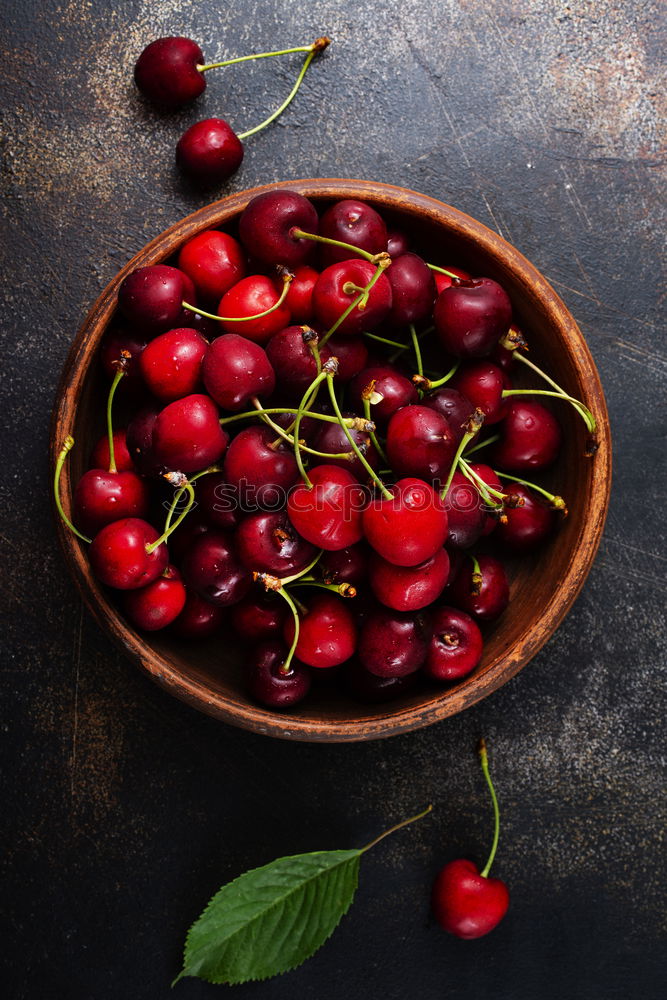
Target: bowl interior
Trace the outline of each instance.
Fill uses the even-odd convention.
[[[58,530],[68,562],[94,615],[134,659],[172,693],[207,713],[252,730],[286,738],[333,741],[376,738],[419,727],[459,711],[493,691],[522,668],[554,631],[578,594],[597,549],[607,507],[610,476],[610,452],[607,415],[599,379],[585,343],[570,314],[542,276],[517,251],[480,224],[448,206],[416,193],[368,182],[335,180],[292,182],[271,187],[293,187],[312,199],[319,210],[340,197],[356,197],[371,203],[392,224],[408,231],[414,249],[432,263],[457,265],[497,280],[510,295],[516,320],[529,339],[530,357],[569,393],[585,402],[599,420],[599,450],[593,459],[584,457],[589,435],[571,407],[557,401],[554,409],[564,430],[564,447],[556,467],[537,481],[566,498],[571,512],[551,541],[535,554],[510,563],[511,603],[501,619],[486,629],[484,657],[475,672],[448,689],[425,683],[412,693],[385,705],[363,706],[342,695],[328,676],[318,676],[308,699],[285,715],[260,708],[246,697],[243,681],[243,651],[230,629],[205,642],[185,643],[166,632],[141,636],[124,620],[111,595],[91,575],[84,547],[59,523]],[[106,288],[80,330],[67,362],[57,399],[52,430],[52,454],[56,455],[69,432],[77,444],[61,482],[65,498],[84,470],[93,444],[104,430],[102,401],[107,391],[98,367],[98,346],[115,308],[117,289],[124,276],[136,267],[169,260],[185,241],[206,228],[219,227],[233,232],[239,213],[259,188],[210,205],[169,229],[141,251]],[[524,384],[540,387],[538,378],[521,379]]]

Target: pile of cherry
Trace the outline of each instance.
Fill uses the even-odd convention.
[[[107,431],[75,489],[71,522],[59,498],[59,475],[73,440],[66,440],[56,468],[56,502],[66,523],[87,543],[93,572],[102,583],[121,592],[121,606],[132,624],[145,631],[167,628],[188,641],[233,632],[250,646],[243,660],[247,691],[270,708],[291,706],[306,696],[314,675],[335,677],[356,700],[380,702],[404,693],[421,677],[444,683],[459,681],[478,666],[484,645],[480,626],[498,619],[509,602],[505,555],[528,552],[550,536],[566,512],[564,501],[526,478],[554,464],[563,439],[558,419],[534,397],[544,395],[572,404],[593,435],[595,418],[527,358],[507,294],[494,280],[427,263],[410,248],[406,233],[390,229],[370,205],[350,199],[333,204],[319,217],[312,203],[294,191],[276,191],[256,196],[240,216],[237,235],[210,229],[185,242],[174,265],[143,266],[126,277],[119,290],[117,314],[102,346],[101,361],[111,381],[107,405]],[[519,369],[541,374],[548,388],[514,389],[513,373]],[[126,429],[112,429],[112,407],[117,388],[130,418]]]

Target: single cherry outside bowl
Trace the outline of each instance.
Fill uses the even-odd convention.
[[[582,422],[567,404],[556,404],[564,432],[564,448],[554,471],[539,481],[569,500],[570,514],[552,541],[533,555],[512,565],[510,606],[488,634],[481,666],[459,683],[449,687],[424,686],[391,703],[368,707],[324,685],[316,686],[307,699],[287,715],[262,708],[249,700],[242,681],[244,651],[229,632],[200,643],[188,643],[167,633],[141,634],[129,625],[118,609],[111,594],[92,575],[86,549],[58,518],[57,527],[66,562],[95,618],[129,656],[166,690],[203,712],[245,729],[281,738],[323,742],[354,741],[381,738],[427,726],[463,710],[493,692],[521,670],[551,636],[573,604],[592,565],[604,524],[611,483],[611,448],[607,412],[599,377],[587,346],[572,316],[543,276],[512,246],[474,219],[431,197],[382,183],[335,179],[304,179],[244,191],[204,207],[179,222],[150,242],[117,274],[97,300],[78,333],[65,364],[54,407],[51,431],[52,468],[65,437],[71,433],[77,442],[62,476],[62,495],[69,510],[72,484],[78,481],[97,436],[103,432],[103,401],[106,385],[99,372],[99,344],[115,310],[120,282],[135,268],[168,261],[188,239],[206,229],[234,227],[241,211],[257,193],[288,187],[312,199],[319,211],[337,199],[364,199],[383,214],[390,226],[406,230],[414,247],[433,263],[449,262],[498,281],[511,297],[516,321],[529,336],[531,357],[569,393],[583,401],[597,417],[599,449],[593,458],[585,457],[588,435]]]

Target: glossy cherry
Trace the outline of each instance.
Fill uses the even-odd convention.
[[[237,412],[247,408],[253,396],[263,399],[271,395],[275,387],[275,374],[266,353],[260,345],[238,334],[231,333],[216,338],[208,347],[202,363],[201,374],[207,391],[223,409],[233,412]]]
[[[497,619],[509,604],[509,586],[506,574],[502,563],[491,555],[483,554],[477,557],[482,583],[475,583],[473,579],[475,568],[473,559],[469,557],[465,559],[457,576],[448,589],[449,599],[451,603],[465,611],[477,620],[490,621]]]
[[[271,640],[260,643],[250,654],[245,670],[246,683],[251,696],[261,704],[269,708],[282,709],[290,707],[301,701],[307,694],[311,685],[311,675],[307,667],[294,657],[285,671],[284,666],[287,655],[287,648],[279,641]]]
[[[220,425],[218,408],[208,395],[192,394],[169,404],[158,414],[153,427],[151,449],[156,459],[168,469],[182,472],[186,474],[202,470],[218,461],[224,452],[228,441],[228,435]]]
[[[134,471],[114,472],[107,469],[91,469],[82,476],[76,487],[73,501],[75,520],[86,533],[93,535],[106,525],[123,518],[143,518],[148,514],[150,499],[148,487],[145,481]]]
[[[152,446],[153,431],[157,417],[161,410],[160,404],[151,403],[138,411],[128,425],[126,433],[127,447],[135,467],[143,474],[149,476],[159,475],[165,468],[154,454]]]
[[[264,426],[252,426],[244,429],[232,439],[226,454],[223,467],[225,479],[236,492],[242,510],[269,509],[275,510],[283,507],[289,490],[299,480],[299,473],[292,449],[278,438],[271,428]]]
[[[137,331],[133,331],[122,328],[111,328],[104,337],[100,349],[100,358],[103,368],[111,381],[118,370],[119,359],[123,358],[123,365],[125,374],[118,388],[119,393],[127,387],[135,388],[142,385],[140,365],[140,357],[148,341]]]
[[[353,614],[349,607],[349,601],[329,593],[317,593],[307,600],[305,614],[300,614],[300,630],[295,654],[303,663],[316,668],[325,668],[335,666],[346,661],[354,654],[357,643],[357,631]],[[295,626],[293,617],[289,616],[285,621],[284,630],[285,641],[291,644],[294,638]]]
[[[224,472],[212,472],[196,480],[195,488],[196,501],[203,517],[209,525],[227,530],[234,530],[239,522],[243,512],[237,489],[228,482]],[[184,524],[185,528],[191,520],[189,516]]]
[[[189,38],[176,36],[157,39],[144,48],[135,65],[134,77],[137,88],[147,98],[165,109],[174,110],[198,97],[206,87],[205,75],[198,68],[206,63],[201,48]]]
[[[177,328],[158,336],[148,344],[142,353],[139,362],[141,374],[150,393],[163,402],[170,402],[195,392],[199,384],[201,365],[208,346],[207,342],[196,330],[189,328]]]
[[[235,284],[247,275],[246,257],[238,241],[228,234],[217,230],[207,230],[189,239],[180,250],[178,258],[178,268],[190,277],[198,294],[204,302],[217,304],[225,293]]]
[[[397,566],[415,566],[430,558],[443,546],[447,536],[447,514],[443,503],[430,485],[416,478],[405,478],[398,481],[391,489],[392,498],[374,497],[363,512],[363,532],[370,545],[384,558]]]
[[[447,419],[454,438],[457,447],[464,435],[466,425],[475,408],[470,400],[461,392],[447,385],[425,396],[421,401],[421,405],[430,407]]]
[[[146,586],[161,575],[168,566],[167,546],[163,543],[154,549],[148,550],[161,536],[147,521],[137,518],[125,518],[106,525],[94,537],[89,549],[89,556],[93,572],[103,584],[121,590],[129,590]]]
[[[557,457],[562,443],[562,433],[559,423],[551,413],[539,403],[514,399],[510,403],[506,417],[499,428],[501,439],[490,447],[493,465],[508,472],[518,472],[544,469],[551,465]]]
[[[292,236],[292,230],[297,229],[316,234],[318,227],[318,218],[316,210],[310,201],[295,191],[280,190],[260,194],[251,200],[241,215],[239,222],[239,233],[241,241],[249,254],[265,264],[295,267],[303,263],[313,251],[313,242]]]
[[[392,305],[389,322],[397,328],[418,323],[430,316],[436,297],[436,287],[433,274],[421,257],[409,251],[394,259],[387,273],[392,292]]]
[[[447,477],[456,451],[455,439],[447,420],[432,408],[415,404],[400,408],[391,418],[387,427],[386,450],[390,465],[398,476],[414,476],[431,481]]]
[[[286,302],[294,322],[299,324],[312,322],[313,312],[312,297],[315,284],[319,276],[319,272],[308,265],[304,264],[296,267],[293,272],[294,276],[287,293]]]
[[[501,544],[513,552],[524,552],[529,551],[541,544],[556,528],[557,512],[545,502],[539,495],[520,483],[505,482],[504,491],[512,497],[520,497],[523,501],[522,506],[508,505],[505,510],[503,519],[496,527],[496,537]]]
[[[347,383],[366,366],[368,359],[368,350],[362,338],[339,336],[337,334],[330,337],[323,349],[324,351],[328,351],[330,356],[335,356],[338,362],[338,368],[336,376],[337,383]],[[327,359],[323,354],[323,360]]]
[[[179,572],[175,567],[170,565],[156,580],[141,589],[128,591],[124,596],[123,607],[127,616],[135,626],[145,631],[156,631],[168,626],[177,618],[184,608],[186,599],[186,591]]]
[[[188,639],[204,639],[219,631],[226,617],[225,609],[207,601],[194,591],[187,591],[185,604],[180,614],[173,623],[171,631],[181,638]]]
[[[424,665],[424,672],[434,680],[446,682],[456,681],[468,675],[480,662],[483,649],[483,639],[477,623],[466,613],[450,606],[440,606],[431,611],[430,618],[433,631]]]
[[[486,486],[499,493],[506,495],[507,491],[492,468],[484,463],[470,463],[470,471],[478,476]],[[493,503],[487,503],[482,497],[481,504],[487,512],[482,533],[483,537],[495,531],[499,523],[500,515],[504,511]],[[490,493],[490,500],[502,503],[501,499]]]
[[[357,413],[363,413],[363,394],[372,384],[377,400],[371,404],[371,418],[380,428],[385,427],[393,414],[400,408],[418,401],[417,389],[410,380],[389,364],[367,366],[353,378],[350,384],[350,403]]]
[[[297,533],[293,527],[285,511],[271,512],[262,511],[245,516],[240,522],[236,530],[235,540],[239,556],[245,565],[252,571],[265,572],[280,578],[302,571],[313,559],[317,552],[316,548]]]
[[[214,529],[196,539],[191,548],[182,561],[182,573],[187,586],[208,601],[221,607],[232,605],[242,599],[248,592],[253,584],[250,572],[241,562],[231,535],[219,530]]]
[[[181,325],[182,302],[186,299],[187,286],[183,272],[174,267],[158,264],[139,268],[129,274],[122,282],[118,294],[118,307],[123,316],[144,335],[153,336]]]
[[[322,422],[321,429],[315,440],[314,446],[318,451],[322,451],[332,455],[349,453],[353,450],[342,426],[337,423]],[[366,431],[354,428],[348,428],[354,441],[359,447],[370,466],[376,471],[379,467],[379,456]],[[328,464],[335,465],[348,470],[358,481],[364,481],[368,479],[368,473],[359,458],[353,455],[352,459],[342,458],[334,458],[327,460]],[[346,412],[342,416],[347,417],[353,415]]]
[[[457,469],[454,473],[444,501],[448,516],[448,545],[458,549],[470,548],[484,533],[487,522],[488,513],[483,503],[480,493],[473,483]]]
[[[447,353],[457,357],[482,357],[489,354],[497,342],[507,331],[511,323],[512,314],[511,303],[505,291],[494,280],[487,278],[474,278],[445,289],[438,297],[434,311],[434,321],[439,339]]]
[[[470,280],[471,276],[468,272],[456,267],[450,265],[446,265],[446,270],[451,273],[444,274],[439,271],[434,272],[434,277],[438,295],[443,291],[462,280]]]
[[[237,171],[243,159],[244,151],[242,143],[228,122],[220,118],[210,118],[195,123],[186,130],[180,138],[176,147],[176,161],[178,168],[200,184],[210,185],[222,183]]]
[[[386,249],[392,260],[406,253],[410,250],[410,241],[408,236],[405,231],[389,227],[387,237],[387,244]]]
[[[304,392],[313,381],[318,373],[315,351],[318,345],[318,337],[313,329],[304,325],[290,325],[276,332],[271,338],[266,346],[266,354],[274,372],[281,391],[285,393],[288,399],[300,400]],[[331,355],[329,347],[325,344],[320,353],[321,362],[326,361]]]
[[[307,472],[313,488],[302,483],[296,486],[289,495],[287,506],[289,518],[298,533],[313,544],[327,551],[335,551],[357,543],[362,537],[362,511],[367,499],[366,491],[347,470],[328,464],[314,467]]]
[[[452,378],[451,387],[463,394],[473,405],[484,413],[484,426],[493,425],[504,418],[509,408],[509,399],[502,396],[503,391],[512,387],[509,377],[501,367],[489,360],[480,360],[462,364]]]
[[[275,281],[263,275],[249,275],[237,283],[224,294],[218,306],[218,316],[236,318],[256,316],[275,306],[280,297]],[[240,334],[244,337],[261,344],[266,344],[276,332],[289,325],[291,317],[285,301],[262,318],[237,321],[231,318],[229,322],[222,321],[220,325],[227,333]]]
[[[408,614],[388,609],[378,609],[367,618],[361,628],[358,646],[358,657],[361,664],[367,671],[382,677],[398,677],[412,673],[420,668],[425,659],[430,635],[430,627],[424,615],[415,613]]]
[[[230,614],[231,623],[239,636],[245,640],[255,642],[270,638],[276,638],[281,635],[284,623],[289,612],[286,602],[274,592],[259,590],[256,592],[252,591],[232,608]]]
[[[114,452],[116,467],[119,472],[130,471],[136,471],[127,445],[126,430],[117,428],[113,433]],[[106,433],[97,442],[91,454],[90,463],[90,469],[108,469],[110,462],[109,439]]]
[[[319,224],[319,235],[331,239],[350,244],[372,254],[376,254],[387,249],[387,228],[381,216],[367,203],[352,199],[346,199],[334,203],[321,216]],[[355,254],[344,248],[323,244],[320,249],[323,268],[349,259]]]
[[[427,607],[440,596],[447,582],[449,574],[449,556],[445,549],[441,548],[429,559],[413,567],[395,566],[374,552],[369,559],[368,568],[370,586],[377,599],[386,606],[398,611],[414,611]]]
[[[369,550],[362,542],[349,547],[335,551],[324,552],[317,564],[316,571],[327,584],[336,584],[347,583],[358,585],[364,581],[368,572],[368,562]]]
[[[326,329],[333,327],[347,308],[359,297],[359,290],[368,286],[376,271],[376,267],[367,261],[359,259],[353,259],[329,266],[320,274],[313,291],[313,304],[316,320]],[[364,309],[355,308],[336,328],[339,335],[354,336],[377,327],[390,313],[392,302],[391,286],[385,273],[380,276],[371,289]]]

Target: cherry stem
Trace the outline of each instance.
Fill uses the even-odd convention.
[[[481,872],[481,877],[487,878],[496,854],[499,837],[499,826],[500,818],[498,802],[494,787],[489,773],[487,749],[485,739],[481,738],[479,743],[478,750],[481,765],[490,793],[493,805],[494,815],[494,835],[490,854],[484,868]]]
[[[253,418],[258,416],[257,410],[252,410],[219,419],[221,426],[243,419]],[[308,410],[303,410],[303,417],[315,419],[331,423],[338,423],[339,421],[333,416],[326,414],[322,414]],[[292,414],[296,415],[299,411],[295,408],[266,408],[261,411],[265,414]],[[359,425],[360,418],[354,417],[345,418],[347,426],[354,427]]]
[[[375,430],[371,430],[369,434],[372,443],[382,461],[387,465],[389,465],[389,460],[384,450],[378,440]],[[370,410],[371,404],[369,398],[364,397],[362,398],[365,417],[369,423],[373,423]]]
[[[282,440],[294,447],[298,447],[300,450],[317,457],[344,459],[351,461],[354,459],[354,453],[350,452],[338,453],[331,453],[319,451],[311,448],[297,439],[291,434],[266,415],[266,413],[257,397],[252,397],[251,401],[256,408],[258,414],[265,424],[271,427]]]
[[[575,398],[561,391],[555,391],[531,389],[511,389],[502,391],[502,397],[505,398],[517,395],[534,395],[558,398],[570,403],[583,419],[588,430],[591,434],[595,433],[596,427],[596,423],[591,411]]]
[[[112,382],[108,395],[106,417],[107,415],[107,428],[109,452],[109,473],[117,473],[117,467],[115,459],[115,450],[113,437],[112,410],[113,399],[118,385],[122,378],[126,373],[121,367],[116,373]]]
[[[531,482],[521,479],[514,475],[504,473],[494,470],[495,474],[500,478],[506,479],[511,482],[515,482],[525,486],[541,494],[547,498],[555,509],[562,511],[565,514],[567,514],[567,506],[563,498],[558,495],[552,494],[540,486]]]
[[[476,408],[466,424],[467,429],[460,442],[451,465],[445,485],[440,494],[441,499],[445,499],[448,490],[450,486],[455,472],[462,454],[467,444],[479,431],[482,425],[484,419],[484,415],[482,411]]]
[[[205,64],[198,64],[196,68],[200,72],[206,72],[212,69],[224,67],[252,60],[298,53],[306,53],[312,51],[313,45],[306,45],[282,50],[252,54],[241,57],[236,57],[231,59]]]
[[[492,487],[483,480],[481,476],[472,469],[465,459],[459,458],[459,465],[463,473],[468,479],[474,483],[486,501],[488,505],[494,507],[501,506],[507,495],[499,491]],[[491,497],[496,498],[494,501]]]
[[[313,569],[320,559],[324,550],[320,550],[310,563],[302,570],[297,573],[287,577],[281,578],[280,581],[281,586],[287,585],[299,580]]]
[[[358,850],[360,853],[364,853],[376,845],[386,837],[411,824],[421,819],[427,815],[434,809],[430,803],[427,808],[415,815],[396,824],[375,838],[366,845]]]
[[[512,357],[516,359],[528,367],[541,377],[557,391],[557,394],[561,396],[571,403],[583,419],[589,432],[594,434],[596,430],[596,421],[592,413],[583,403],[566,393],[556,382],[529,359],[518,350],[514,350]],[[503,392],[503,396],[507,393]]]
[[[320,348],[323,346],[355,308],[364,309],[370,292],[384,271],[391,263],[391,258],[387,255],[377,255],[383,258],[378,261],[376,271],[364,289],[350,304],[339,317],[333,325],[321,339],[319,344]]]
[[[165,531],[170,527],[173,516],[183,495],[187,492],[185,488],[184,482],[178,489],[169,508],[165,524]],[[218,466],[214,465],[197,473],[190,478],[189,482],[192,484],[205,475],[218,472],[222,472],[222,468]],[[170,476],[175,474],[168,473],[165,477],[170,481]]]
[[[290,237],[295,240],[300,239],[307,239],[319,243],[338,247],[348,251],[352,254],[360,256],[369,262],[374,264],[378,264],[378,259],[383,254],[373,254],[359,247],[353,245],[346,242],[322,236],[318,234],[306,232],[298,227],[293,227],[290,231]],[[388,256],[384,251],[384,257]]]
[[[282,274],[283,287],[278,299],[274,305],[260,313],[248,316],[234,317],[224,317],[214,314],[205,311],[184,301],[181,303],[182,307],[192,312],[207,318],[221,322],[243,322],[250,321],[262,318],[270,314],[279,308],[283,303],[289,290],[289,286],[294,276],[289,271]]]
[[[500,440],[501,434],[496,434],[478,443],[467,451],[467,457],[480,450],[484,448],[488,445]]]
[[[410,324],[410,333],[415,356],[418,375],[423,378],[423,366],[421,352],[414,324]]]
[[[346,598],[352,598],[356,597],[357,592],[355,587],[346,582],[339,584],[332,583],[328,584],[324,582],[316,580],[311,577],[304,577],[295,582],[292,586],[298,587],[301,586],[309,586],[327,590]]]
[[[176,506],[178,499],[184,490],[188,495],[188,502],[184,509],[173,524],[169,523],[160,537],[155,541],[146,546],[146,552],[150,554],[168,539],[171,534],[176,530],[190,511],[194,503],[195,497],[194,490],[189,482],[181,483],[181,487],[176,494],[172,503],[172,507]],[[169,522],[172,520],[168,517]]]
[[[461,281],[460,276],[439,266],[426,262],[429,269],[436,272],[440,273],[449,277],[456,281]]]
[[[287,656],[280,668],[282,673],[288,673],[298,643],[300,631],[300,624],[299,613],[295,601],[289,593],[281,586],[276,592],[286,601],[290,608],[293,616],[295,629],[294,633],[294,637]]]
[[[396,344],[397,349],[390,357],[390,362],[394,362],[398,357],[399,355],[412,347],[412,343],[399,345],[397,341]],[[418,334],[418,340],[420,341],[435,329],[432,325]]]
[[[461,362],[457,361],[449,371],[437,381],[425,380],[424,388],[430,390],[436,389],[447,383],[454,375],[460,366]],[[421,376],[423,373],[419,372]]]
[[[399,348],[403,351],[411,347],[411,344],[405,344],[368,332],[364,331],[362,335],[374,341],[382,343],[392,347]]]
[[[59,514],[62,520],[75,535],[81,540],[87,543],[91,543],[91,539],[80,532],[66,515],[62,506],[60,495],[60,479],[63,466],[66,459],[74,444],[74,438],[68,435],[65,439],[63,446],[60,452],[56,463],[53,486],[55,503]]]
[[[310,64],[317,53],[329,44],[329,39],[319,39],[313,45],[308,53],[294,85],[288,96],[276,110],[266,119],[258,125],[242,133],[237,136],[239,140],[243,140],[261,131],[279,117],[286,109],[292,101],[299,89]]]
[[[319,373],[311,384],[306,390],[297,410],[293,431],[295,447],[295,457],[301,478],[308,489],[312,489],[313,485],[306,472],[301,455],[301,450],[299,446],[299,433],[301,422],[305,408],[313,393],[317,391],[321,382],[323,382],[327,376],[326,368],[329,362],[328,361],[323,370]]]
[[[350,431],[343,421],[343,417],[336,396],[332,374],[327,373],[326,375],[330,397],[334,411],[345,434],[352,448],[371,478],[377,485],[385,499],[392,499],[392,495],[377,474],[372,468],[354,440]]]

